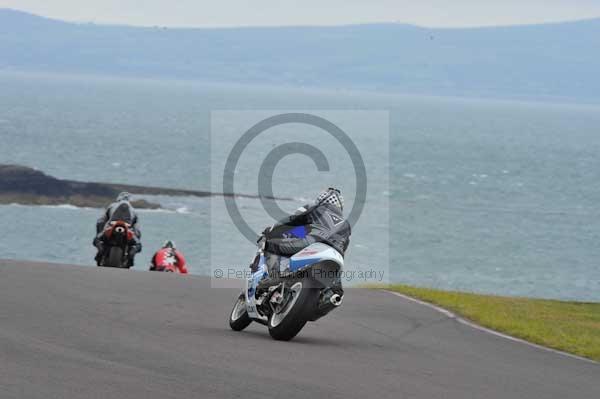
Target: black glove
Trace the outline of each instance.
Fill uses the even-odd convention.
[[[257,245],[260,250],[264,251],[264,250],[266,246],[267,240],[265,236],[263,235],[261,235],[257,241]]]

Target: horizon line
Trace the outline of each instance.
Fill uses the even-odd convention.
[[[414,23],[399,21],[383,21],[357,22],[334,24],[300,24],[278,25],[208,25],[198,26],[176,25],[137,25],[109,22],[108,21],[102,22],[63,19],[34,13],[29,11],[14,8],[4,7],[0,7],[0,12],[7,11],[62,23],[77,25],[89,25],[103,27],[116,27],[150,29],[196,30],[214,30],[253,29],[308,28],[330,28],[393,25],[409,27],[427,30],[471,30],[512,28],[570,24],[586,22],[600,21],[600,16],[579,19],[524,23],[489,25],[442,26],[431,26],[419,25]]]

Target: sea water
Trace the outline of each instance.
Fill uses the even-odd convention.
[[[377,203],[359,220],[348,251],[347,263],[357,266],[386,262],[387,280],[445,289],[578,300],[600,300],[600,106],[533,103],[255,87],[242,87],[181,82],[1,73],[0,84],[0,162],[32,166],[59,178],[205,190],[219,189],[211,180],[211,110],[346,110],[345,124],[361,126],[352,134],[371,169],[368,200]],[[174,239],[187,256],[192,274],[211,274],[213,254],[217,252],[222,260],[236,265],[249,263],[253,245],[241,241],[220,197],[150,197],[165,209],[139,211],[145,251],[138,256],[136,268],[145,269],[153,252],[166,239]],[[0,258],[43,260],[93,265],[94,249],[91,244],[100,210],[60,206],[0,205],[3,234],[0,243]],[[319,187],[333,184],[347,188],[349,207],[353,204],[354,174],[333,170],[324,179],[309,161],[297,159],[301,167],[277,166],[274,183],[275,194],[292,200],[278,202],[288,212],[314,197]],[[257,232],[274,221],[264,217],[263,206],[258,199],[244,198],[238,202],[248,222]],[[385,110],[389,112],[389,134],[375,137],[357,110]],[[257,194],[257,179],[237,179],[236,192]],[[246,152],[247,162],[262,162],[264,151]],[[290,134],[311,140],[299,127]],[[240,133],[231,128],[230,135],[233,142]]]

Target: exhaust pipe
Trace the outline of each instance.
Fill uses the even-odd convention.
[[[341,305],[343,300],[343,296],[340,296],[339,294],[335,294],[330,297],[330,301],[332,305],[336,306],[336,307]]]
[[[324,316],[328,313],[342,304],[343,300],[343,291],[341,295],[333,292],[329,288],[323,295],[320,299],[314,316],[309,320],[314,321]]]

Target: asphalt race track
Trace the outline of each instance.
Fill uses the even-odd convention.
[[[0,260],[0,398],[145,398],[337,398],[421,398],[425,399],[510,398],[600,399],[600,365],[546,351],[476,330],[429,308],[385,292],[356,289],[348,290],[343,307],[316,323],[310,323],[293,342],[273,342],[264,326],[252,324],[245,332],[232,332],[228,326],[228,316],[237,291],[228,289],[211,289],[209,278]]]

